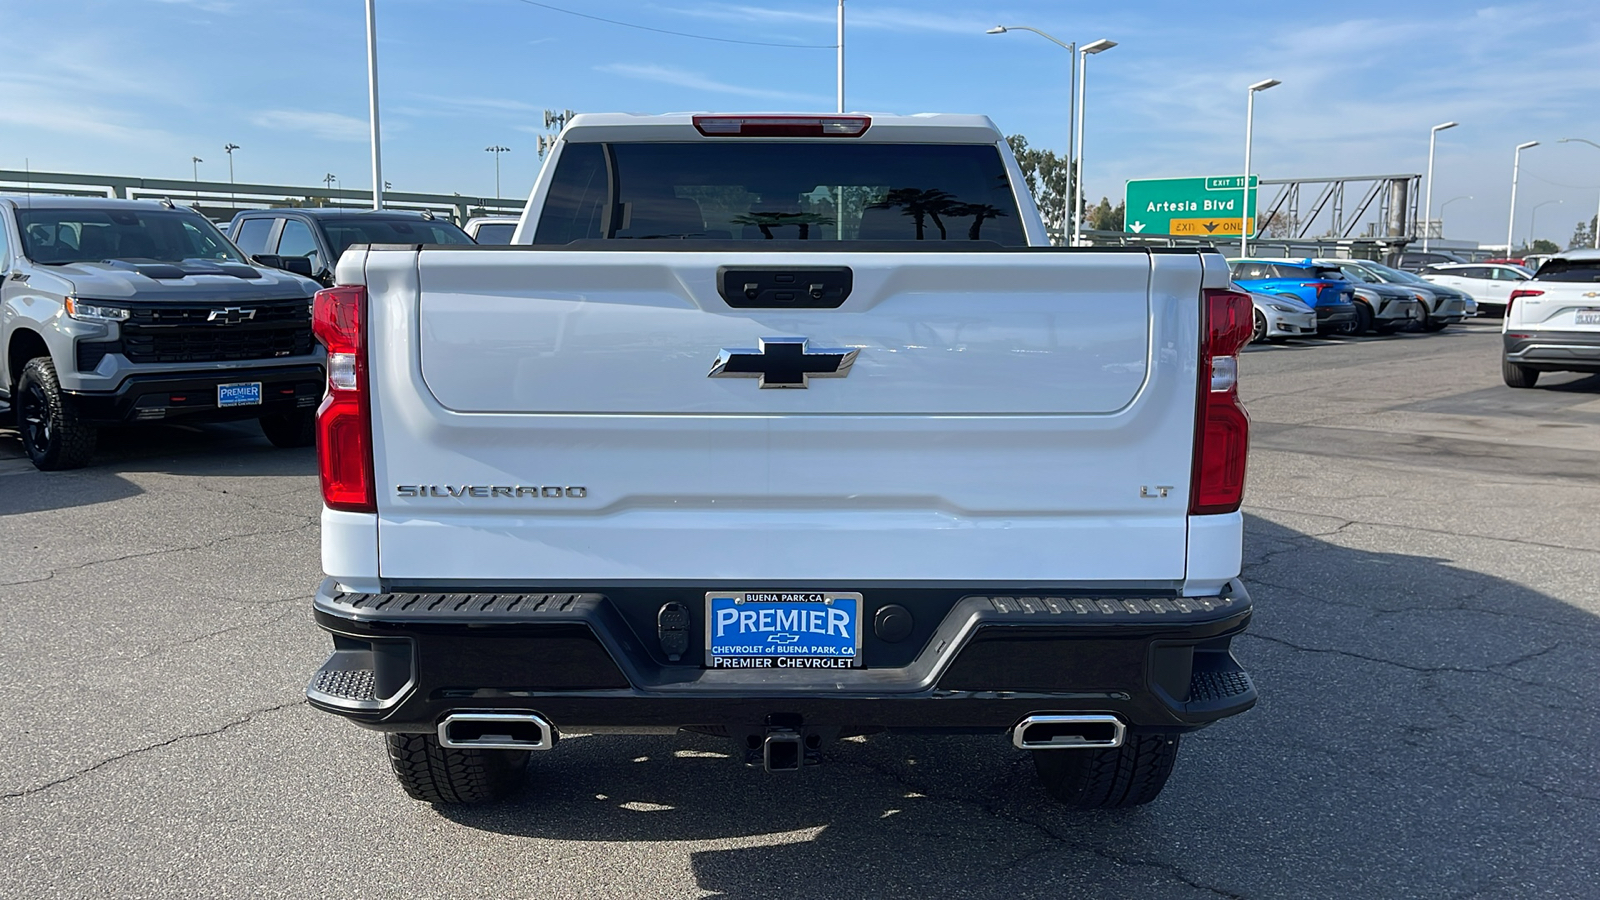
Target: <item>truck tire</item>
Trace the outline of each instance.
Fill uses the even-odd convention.
[[[1121,747],[1099,750],[1081,749],[1033,750],[1035,768],[1047,792],[1062,804],[1079,809],[1111,809],[1131,807],[1151,802],[1159,795],[1172,771],[1179,747],[1179,735],[1128,735]]]
[[[316,433],[316,412],[308,409],[285,413],[264,415],[259,418],[260,427],[269,442],[279,448],[300,448],[314,445]]]
[[[1502,364],[1503,379],[1506,385],[1515,388],[1534,388],[1540,376],[1540,371],[1529,367],[1519,365],[1503,359]]]
[[[470,804],[490,802],[506,798],[516,790],[522,782],[530,751],[459,748],[443,747],[434,734],[386,734],[385,739],[390,763],[398,780],[408,795],[417,800],[434,804]]]
[[[24,366],[16,387],[15,401],[17,424],[24,447],[30,459],[39,470],[48,471],[81,468],[89,462],[94,453],[98,432],[95,427],[81,423],[66,403],[51,359],[46,356],[32,359]]]

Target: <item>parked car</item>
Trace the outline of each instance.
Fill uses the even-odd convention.
[[[280,447],[308,446],[313,442],[314,411],[323,394],[324,353],[312,335],[311,302],[316,285],[308,279],[251,264],[210,221],[196,211],[167,202],[34,196],[0,199],[0,396],[16,413],[23,448],[35,466],[43,470],[77,468],[91,460],[101,426],[164,421],[191,422],[256,418],[269,441]]]
[[[1229,649],[1252,615],[1239,564],[1249,420],[1237,398],[1238,350],[1249,340],[1249,298],[1230,289],[1222,256],[1194,247],[1144,255],[1055,253],[1003,134],[983,116],[597,115],[572,118],[541,171],[523,226],[541,252],[383,244],[346,253],[335,286],[316,294],[317,326],[333,357],[369,378],[331,377],[321,411],[324,579],[312,603],[333,651],[306,688],[310,704],[384,733],[393,773],[412,798],[438,804],[492,801],[517,789],[535,752],[563,752],[566,733],[659,734],[684,728],[726,735],[733,760],[787,773],[826,763],[825,741],[886,731],[988,735],[998,746],[1030,751],[1046,792],[1073,808],[1130,807],[1156,799],[1186,735],[1254,705],[1257,692]],[[838,216],[811,204],[828,192],[862,198]],[[835,238],[806,238],[825,223]],[[952,465],[982,477],[951,478]]]
[[[1235,288],[1250,295],[1254,310],[1254,328],[1251,340],[1255,343],[1266,341],[1280,341],[1287,338],[1305,336],[1315,336],[1317,332],[1317,318],[1315,310],[1293,294],[1268,294],[1246,290],[1235,283]]]
[[[1450,287],[1429,282],[1416,275],[1366,260],[1344,260],[1340,262],[1357,266],[1373,274],[1385,283],[1396,284],[1415,290],[1427,300],[1423,305],[1423,315],[1418,324],[1423,331],[1437,332],[1452,324],[1461,323],[1469,314],[1469,305],[1475,303],[1469,295]]]
[[[1421,274],[1425,280],[1459,290],[1470,295],[1477,301],[1479,314],[1499,316],[1503,315],[1511,293],[1532,276],[1526,269],[1510,264],[1452,264],[1427,267]]]
[[[1404,271],[1419,272],[1426,266],[1466,262],[1463,258],[1453,253],[1445,251],[1433,251],[1405,250],[1397,256],[1394,267]]]
[[[479,244],[490,245],[508,245],[521,218],[516,216],[487,216],[470,218],[462,229]]]
[[[1505,384],[1515,388],[1533,388],[1542,372],[1600,372],[1600,251],[1586,248],[1553,255],[1543,263],[1533,279],[1522,283],[1510,293],[1503,321],[1502,367]]]
[[[324,286],[332,285],[332,270],[345,249],[354,244],[470,244],[474,242],[461,228],[426,211],[375,210],[367,211],[342,208],[295,208],[242,211],[235,216],[229,234],[242,251],[262,263],[308,275]]]
[[[1361,335],[1372,329],[1381,334],[1392,333],[1422,320],[1425,299],[1420,290],[1401,285],[1384,282],[1375,275],[1345,259],[1318,259],[1317,263],[1336,267],[1355,285],[1357,320],[1350,333]]]
[[[1354,302],[1354,287],[1337,267],[1317,264],[1308,259],[1229,259],[1229,265],[1235,282],[1249,291],[1273,295],[1287,294],[1296,297],[1317,311],[1319,333],[1348,333],[1357,323],[1358,315]]]

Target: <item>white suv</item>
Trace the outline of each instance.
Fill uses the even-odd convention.
[[[1503,315],[1511,294],[1531,277],[1531,272],[1518,266],[1507,264],[1474,263],[1470,264],[1442,264],[1428,267],[1420,274],[1425,280],[1463,291],[1477,300],[1480,315]]]
[[[1540,268],[1534,277],[1510,293],[1503,326],[1503,376],[1507,385],[1517,388],[1534,387],[1541,372],[1562,371],[1600,373],[1600,250],[1574,250],[1552,256]]]

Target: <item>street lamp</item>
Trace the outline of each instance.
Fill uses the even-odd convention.
[[[1455,127],[1460,123],[1453,121],[1434,126],[1430,131],[1430,140],[1426,194],[1426,207],[1423,233],[1423,251],[1427,252],[1429,244],[1429,231],[1427,224],[1432,216],[1432,206],[1431,199],[1433,183],[1434,162],[1436,138],[1438,132]]]
[[[1443,237],[1442,223],[1445,211],[1450,204],[1459,200],[1471,200],[1476,199],[1470,195],[1461,195],[1445,201],[1440,205],[1439,212],[1439,217],[1438,221],[1440,226],[1441,237]]]
[[[224,149],[228,156],[230,185],[230,206],[235,205],[236,202],[232,188],[234,184],[233,150],[241,149],[240,145],[230,142],[225,145]]]
[[[1073,196],[1074,223],[1072,245],[1077,246],[1080,242],[1082,210],[1082,184],[1083,134],[1086,98],[1085,85],[1087,55],[1095,55],[1118,45],[1115,41],[1101,39],[1084,46],[1079,50],[1078,92],[1077,153],[1078,159],[1073,175]]]
[[[1249,85],[1247,93],[1247,119],[1245,155],[1245,167],[1242,192],[1243,202],[1241,209],[1241,257],[1248,257],[1250,179],[1251,158],[1253,131],[1253,114],[1255,93],[1280,85],[1282,81],[1275,79],[1268,79]]]
[[[198,206],[199,199],[198,176],[198,164],[204,160],[196,156],[192,156],[193,176],[193,180],[195,183],[194,195],[195,199],[195,205]]]
[[[1558,204],[1564,203],[1560,199],[1547,201],[1536,204],[1531,213],[1529,234],[1527,246],[1531,248],[1535,236],[1537,213],[1538,209],[1545,205]]]
[[[373,195],[373,210],[383,209],[383,181],[381,167],[381,140],[379,118],[378,74],[375,12],[375,0],[366,0],[366,27],[369,85],[369,107]]]
[[[1539,141],[1531,141],[1518,145],[1515,149],[1508,228],[1507,253],[1508,258],[1513,252],[1512,245],[1514,238],[1515,207],[1518,177],[1520,165],[1520,154],[1523,150],[1539,145]]]
[[[500,153],[509,152],[510,148],[505,147],[498,145],[493,145],[485,148],[485,152],[489,152],[494,153],[496,178],[496,198],[498,202],[501,196],[500,177]]]
[[[1073,194],[1070,182],[1074,177],[1076,139],[1075,135],[1077,118],[1077,69],[1075,65],[1077,49],[1076,42],[1064,42],[1038,29],[1027,26],[1010,26],[999,25],[987,30],[986,34],[1003,34],[1009,31],[1026,31],[1034,33],[1066,49],[1069,54],[1069,113],[1067,159],[1069,175],[1068,191],[1062,199],[1063,207],[1062,242],[1064,246],[1070,243],[1069,235],[1074,234],[1076,212],[1073,208],[1071,199]]]
[[[1597,207],[1597,214],[1593,229],[1593,245],[1595,249],[1600,249],[1600,207]],[[1587,144],[1600,150],[1600,144],[1586,139],[1578,138],[1563,138],[1558,143],[1577,142]]]

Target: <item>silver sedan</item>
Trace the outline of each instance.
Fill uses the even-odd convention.
[[[1293,295],[1266,294],[1250,291],[1244,291],[1250,295],[1254,308],[1254,331],[1251,342],[1257,342],[1295,337],[1313,337],[1317,335],[1317,317],[1314,309]],[[1235,289],[1243,291],[1244,289],[1234,285]]]

